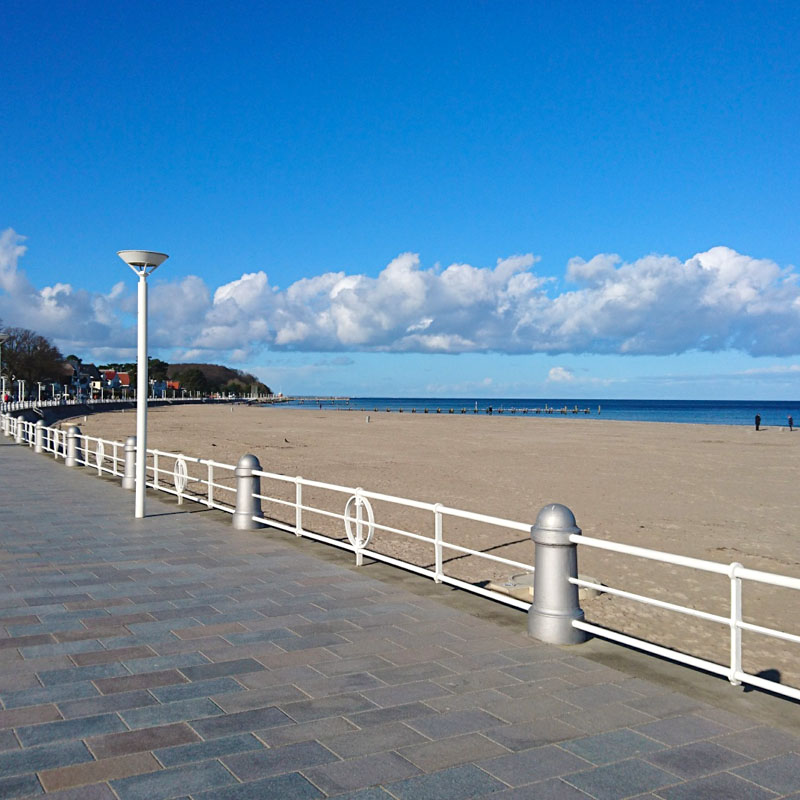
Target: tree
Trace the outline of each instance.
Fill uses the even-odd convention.
[[[178,381],[183,389],[193,392],[198,391],[205,394],[209,389],[209,385],[205,375],[199,368],[191,368],[175,375],[174,379]]]
[[[9,337],[2,347],[2,354],[4,370],[8,376],[27,381],[30,385],[37,381],[61,380],[65,374],[63,357],[59,350],[46,338],[28,329],[20,328],[9,328],[5,330]]]
[[[167,362],[153,357],[148,357],[148,370],[149,378],[158,381],[162,381],[167,379],[167,373],[169,365]]]

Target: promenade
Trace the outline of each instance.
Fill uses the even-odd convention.
[[[147,519],[133,520],[133,494],[83,468],[71,468],[0,436],[0,798],[33,797],[90,800],[353,798],[359,800],[492,797],[496,800],[608,800],[631,797],[670,800],[800,798],[800,705],[787,700],[731,687],[716,678],[598,641],[570,649],[544,645],[525,636],[524,614],[381,565],[352,566],[346,555],[277,531],[235,532],[229,515],[149,495]]]

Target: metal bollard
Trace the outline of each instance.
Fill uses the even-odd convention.
[[[124,446],[124,467],[122,480],[121,484],[123,489],[135,490],[136,479],[135,472],[136,450],[136,436],[130,436],[126,438]]]
[[[37,420],[34,429],[34,453],[42,453],[44,450],[43,444],[44,424],[43,420]]]
[[[17,444],[23,444],[24,427],[22,418],[18,416],[15,420],[15,440]]]
[[[253,520],[253,516],[262,516],[261,500],[253,495],[260,493],[260,478],[252,474],[254,470],[261,470],[261,466],[256,456],[248,453],[239,459],[235,472],[237,481],[236,498],[236,506],[233,518],[233,528],[240,530],[250,530],[262,527],[262,523]]]
[[[71,426],[67,429],[66,444],[66,449],[65,466],[70,467],[80,466],[78,458],[79,452],[79,443],[80,429],[76,426]]]
[[[531,531],[531,537],[535,544],[535,563],[533,604],[528,612],[528,634],[544,642],[566,645],[582,643],[589,638],[586,632],[573,627],[572,620],[583,620],[584,614],[579,606],[578,587],[570,583],[569,578],[578,578],[577,559],[577,546],[569,540],[570,535],[582,533],[571,510],[562,504],[552,504],[542,508]]]

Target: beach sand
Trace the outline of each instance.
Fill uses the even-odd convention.
[[[213,405],[151,409],[148,418],[148,447],[235,465],[241,454],[255,453],[265,471],[354,487],[434,503],[533,524],[540,509],[551,501],[571,508],[584,535],[723,563],[738,562],[755,569],[800,577],[800,497],[797,491],[800,433],[774,427],[757,432],[749,427],[626,422],[570,417],[525,418],[373,412],[347,411]],[[579,571],[607,585],[725,616],[729,613],[730,584],[726,577],[586,548],[579,549]],[[582,602],[587,620],[725,664],[730,656],[728,627],[605,594]],[[526,534],[449,518],[444,523],[444,540],[532,564],[534,547]],[[800,634],[797,592],[747,582],[744,587],[744,611],[746,620]],[[782,681],[800,687],[800,646],[744,632],[746,671],[779,670]],[[449,551],[446,555],[445,572],[471,582],[505,580],[518,569]],[[135,412],[101,413],[76,420],[85,434],[120,441],[135,433]],[[432,537],[432,513],[373,502],[377,522]],[[371,548],[428,567],[434,557],[429,544],[377,531]],[[342,514],[348,495],[305,489],[304,502]],[[305,528],[344,538],[342,521],[306,514]],[[262,494],[294,501],[294,485],[263,481]],[[294,509],[265,502],[265,514],[294,523]],[[206,475],[193,465],[189,473]]]

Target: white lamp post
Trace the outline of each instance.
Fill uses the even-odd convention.
[[[0,332],[0,373],[2,373],[2,345],[10,338],[10,334],[4,332]],[[2,374],[2,395],[0,398],[4,402],[6,393],[6,378],[4,374]]]
[[[146,465],[147,452],[146,444],[148,368],[147,353],[147,277],[162,263],[169,257],[165,253],[137,250],[118,251],[119,257],[138,275],[138,335],[137,358],[137,393],[136,463],[135,498],[135,518],[145,517]]]

